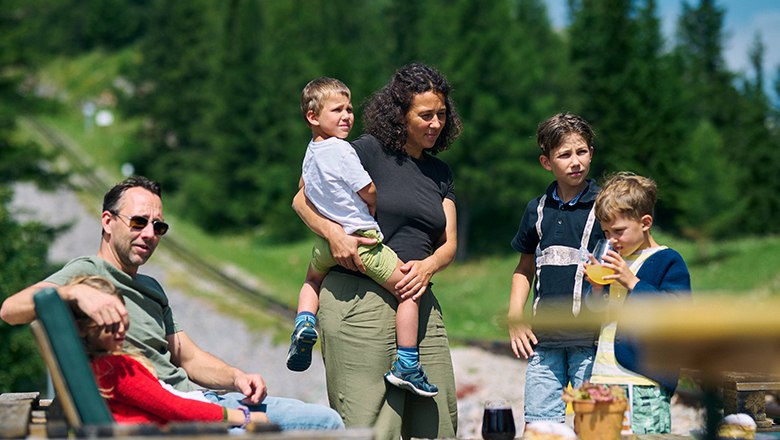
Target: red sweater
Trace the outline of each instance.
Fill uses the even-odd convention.
[[[151,423],[165,424],[174,421],[223,421],[224,415],[223,409],[220,405],[180,397],[164,389],[148,369],[132,357],[125,355],[108,355],[92,360],[91,366],[102,393],[110,395],[106,400],[116,422],[122,424]]]

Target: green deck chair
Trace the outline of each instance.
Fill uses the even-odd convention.
[[[117,425],[99,391],[75,324],[74,318],[68,306],[53,288],[46,288],[33,295],[37,319],[31,325],[41,353],[51,374],[57,398],[60,403],[68,424],[79,438],[175,435],[223,435],[227,433],[227,425],[220,423],[188,422],[173,422],[162,428],[152,424]],[[271,428],[261,426],[260,430],[271,431]]]
[[[50,372],[57,397],[61,402],[69,426],[76,428],[86,425],[114,425],[114,419],[99,391],[75,325],[73,316],[67,305],[53,288],[46,288],[35,294],[34,299],[37,318],[31,325],[41,353]]]

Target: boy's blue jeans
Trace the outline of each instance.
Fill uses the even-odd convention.
[[[214,403],[224,407],[234,409],[240,406],[247,406],[252,411],[260,411],[265,412],[270,421],[278,425],[281,430],[329,430],[344,429],[344,424],[339,414],[331,408],[322,405],[306,403],[295,399],[268,396],[260,405],[247,405],[241,402],[246,396],[237,392],[218,394],[213,391],[204,391],[205,397]]]
[[[538,346],[534,348],[535,354],[529,358],[526,372],[524,402],[524,415],[526,423],[537,421],[549,421],[563,423],[565,419],[566,404],[562,400],[563,391],[569,382],[574,387],[578,387],[586,380],[590,378],[596,351],[596,347],[575,347],[551,348]]]

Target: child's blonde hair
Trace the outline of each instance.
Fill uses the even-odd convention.
[[[123,347],[121,351],[115,352],[109,352],[99,347],[95,342],[97,336],[103,331],[102,327],[97,326],[93,319],[91,318],[79,308],[75,301],[70,301],[69,305],[72,312],[86,353],[89,359],[94,359],[100,356],[122,354],[127,355],[138,361],[143,365],[151,372],[153,376],[157,377],[153,366],[149,360],[137,349]],[[125,305],[125,301],[112,282],[103,277],[92,275],[81,275],[73,278],[66,285],[84,284],[94,288],[104,293],[112,295],[116,297]],[[112,389],[101,389],[98,389],[104,398],[111,398]]]
[[[657,185],[652,179],[629,172],[618,172],[609,176],[603,185],[595,201],[595,216],[601,222],[608,222],[613,220],[618,214],[638,221],[645,215],[653,216],[657,193]]]
[[[99,332],[103,330],[97,326],[93,319],[80,309],[75,301],[70,301],[69,305],[74,318],[85,349],[88,356],[91,359],[107,353],[92,343],[92,337],[95,332]],[[90,275],[80,275],[72,278],[67,284],[68,286],[82,284],[92,287],[104,293],[112,295],[116,297],[125,305],[124,297],[118,292],[113,284],[103,277]]]
[[[324,102],[327,97],[333,94],[341,94],[351,100],[351,93],[349,88],[340,80],[328,77],[320,77],[309,82],[304,88],[301,95],[301,112],[304,119],[308,124],[306,117],[308,111],[313,111],[315,115],[319,115],[323,108]]]

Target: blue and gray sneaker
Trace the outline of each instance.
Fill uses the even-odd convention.
[[[291,343],[287,357],[287,369],[294,371],[304,371],[310,367],[312,356],[312,350],[318,338],[318,334],[313,325],[309,322],[304,322],[295,328],[291,336]]]
[[[398,387],[406,390],[414,394],[425,397],[432,397],[438,394],[438,388],[434,385],[428,382],[428,379],[420,363],[417,363],[415,367],[409,368],[404,367],[397,358],[389,371],[384,375],[385,379],[390,383]]]

